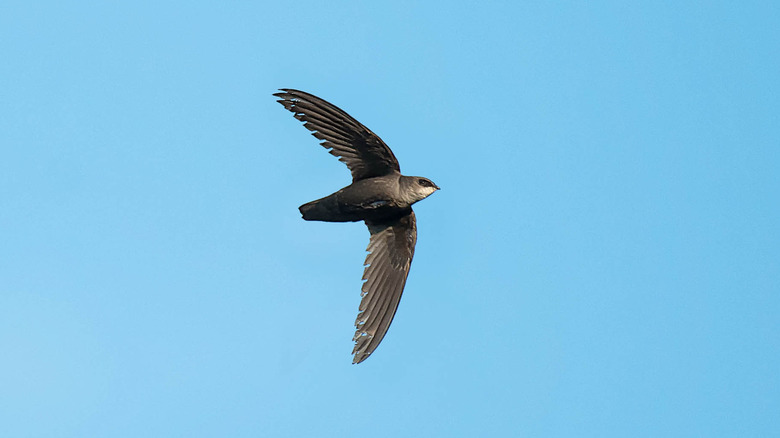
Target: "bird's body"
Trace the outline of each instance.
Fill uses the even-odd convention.
[[[372,353],[384,337],[394,316],[403,291],[416,244],[416,218],[411,206],[440,188],[426,178],[401,175],[397,159],[380,138],[341,109],[315,96],[298,90],[284,89],[275,94],[283,106],[294,113],[296,118],[304,123],[331,153],[347,164],[354,178],[351,184],[326,197],[305,204],[298,208],[305,220],[336,222],[365,221],[371,235],[363,278],[362,298],[357,319],[353,363],[360,363]]]
[[[377,222],[408,214],[413,203],[425,197],[437,189],[430,187],[428,194],[426,191],[416,192],[408,189],[414,184],[411,180],[420,178],[403,176],[399,173],[392,173],[385,176],[359,180],[326,197],[304,204],[299,208],[305,220],[311,220],[333,222],[347,222],[360,221]]]

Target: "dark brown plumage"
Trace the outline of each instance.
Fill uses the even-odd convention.
[[[365,221],[371,235],[367,251],[359,312],[356,322],[355,342],[353,363],[360,363],[373,353],[386,334],[396,312],[406,282],[417,238],[415,214],[410,207],[440,188],[426,178],[401,175],[398,161],[387,145],[371,131],[339,108],[313,95],[293,89],[283,89],[274,96],[280,97],[279,102],[304,124],[329,152],[347,165],[353,176],[352,184],[328,196],[302,205],[299,209],[304,219],[330,222]]]

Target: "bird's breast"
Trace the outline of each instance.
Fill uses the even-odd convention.
[[[365,220],[378,220],[395,216],[409,209],[409,204],[398,197],[398,185],[385,179],[369,179],[356,182],[336,192],[339,207],[344,213],[360,215]]]

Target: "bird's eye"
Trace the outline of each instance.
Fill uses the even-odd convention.
[[[423,179],[419,179],[418,182],[418,184],[424,187],[426,187],[430,185],[430,184],[427,180]]]

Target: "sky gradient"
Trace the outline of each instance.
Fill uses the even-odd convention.
[[[400,436],[659,437],[764,437],[780,435],[780,11],[778,2],[384,2],[371,4],[319,2],[36,2],[8,0],[0,8],[0,349],[0,435],[7,437],[396,437]],[[280,88],[298,88],[335,103],[378,134],[393,149],[405,174],[427,176],[443,189],[417,205],[418,243],[405,293],[388,336],[367,362],[352,366],[350,354],[368,234],[364,225],[304,222],[296,207],[349,184],[350,174],[270,95]]]

